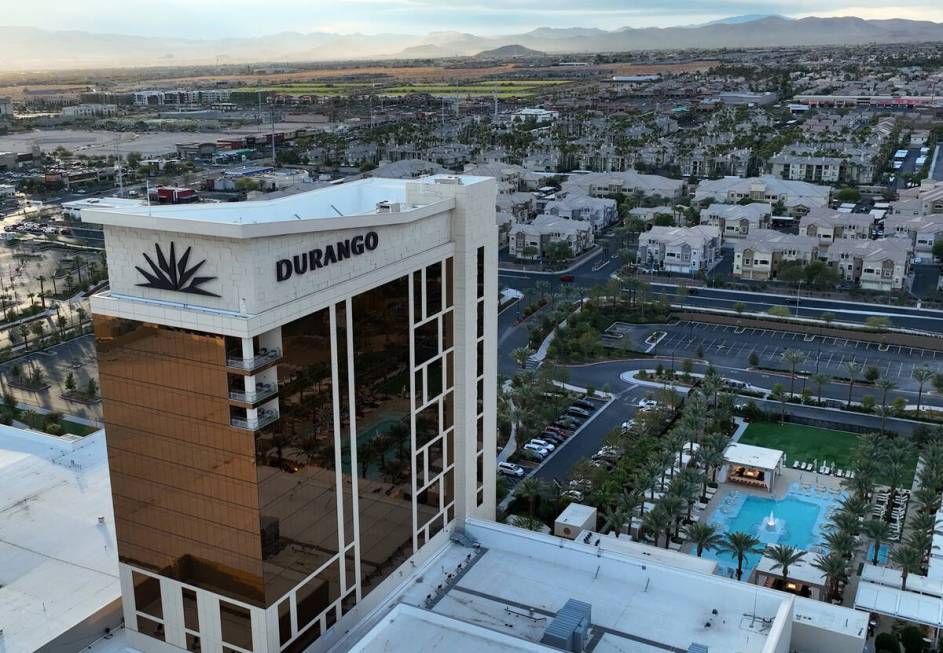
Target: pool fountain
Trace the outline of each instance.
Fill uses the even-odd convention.
[[[756,528],[756,536],[765,544],[773,544],[777,543],[786,535],[785,520],[775,517],[773,510],[770,510],[769,514],[762,519],[760,524]]]

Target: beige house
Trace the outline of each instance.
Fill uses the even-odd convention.
[[[631,195],[635,193],[640,193],[650,197],[656,195],[667,198],[676,198],[681,196],[685,193],[686,185],[683,180],[677,180],[657,175],[642,174],[631,171],[589,173],[585,174],[571,174],[566,182],[562,183],[562,190],[572,194],[582,194],[597,197],[604,197],[618,194]]]
[[[742,178],[736,177],[726,177],[715,180],[703,180],[697,186],[693,202],[703,204],[709,201],[713,202],[736,203],[748,199],[754,202],[768,202],[774,204],[782,202],[789,214],[795,216],[805,215],[814,208],[827,206],[832,188],[800,181],[783,180],[771,175],[759,177]]]
[[[938,241],[943,240],[943,214],[913,215],[890,215],[885,218],[885,236],[899,238],[908,242],[912,249],[912,253],[918,256],[930,256],[934,245]]]
[[[508,236],[509,255],[535,260],[543,258],[546,245],[552,242],[567,242],[574,256],[583,253],[594,244],[594,231],[591,223],[582,221],[571,220],[558,216],[543,214],[527,224],[515,224],[511,226]]]
[[[878,240],[858,240],[844,239],[835,241],[828,251],[828,262],[837,268],[844,279],[858,283],[862,289],[888,291],[903,288],[905,279],[909,271],[911,257],[909,241],[902,238],[886,238]]]
[[[754,230],[748,237],[736,240],[733,270],[734,275],[742,279],[765,280],[776,278],[782,263],[789,261],[800,261],[807,264],[818,259],[820,242],[814,237],[784,233],[767,229]]]
[[[693,227],[667,227],[653,226],[650,231],[640,233],[637,258],[640,265],[653,267],[669,271],[690,274],[711,269],[716,263],[720,256],[721,237],[719,229],[712,226],[701,225]]]
[[[919,187],[899,191],[899,200],[891,203],[889,215],[914,217],[935,214],[943,214],[943,182],[930,180],[924,180]]]
[[[732,204],[713,204],[700,210],[700,224],[714,226],[718,228],[724,239],[735,239],[747,237],[751,232],[759,229],[764,230],[769,228],[772,214],[772,206],[767,203],[751,203],[746,205]]]
[[[869,239],[874,222],[874,216],[867,214],[846,213],[837,211],[826,207],[821,207],[811,211],[800,219],[799,234],[815,238],[825,247],[835,241],[842,239]]]

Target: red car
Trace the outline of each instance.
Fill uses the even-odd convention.
[[[562,275],[559,280],[564,283],[572,283],[574,280],[574,276],[569,274],[565,275]]]

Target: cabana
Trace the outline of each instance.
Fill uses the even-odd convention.
[[[734,443],[729,445],[725,451],[725,464],[720,475],[720,480],[739,483],[758,488],[765,488],[768,492],[772,492],[776,479],[782,472],[785,462],[785,455],[783,451],[739,443]]]

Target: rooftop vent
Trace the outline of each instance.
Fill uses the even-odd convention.
[[[454,176],[445,176],[441,177],[436,177],[434,181],[437,184],[460,185],[463,183],[460,177]]]
[[[573,599],[569,599],[557,613],[553,620],[549,623],[544,632],[541,643],[573,653],[582,653],[589,640],[589,630],[591,626],[591,604]]]
[[[401,207],[400,203],[385,201],[381,201],[376,204],[376,209],[377,213],[396,213],[400,212]]]
[[[696,643],[692,643],[687,649],[687,653],[709,653],[708,647],[705,645]]]

